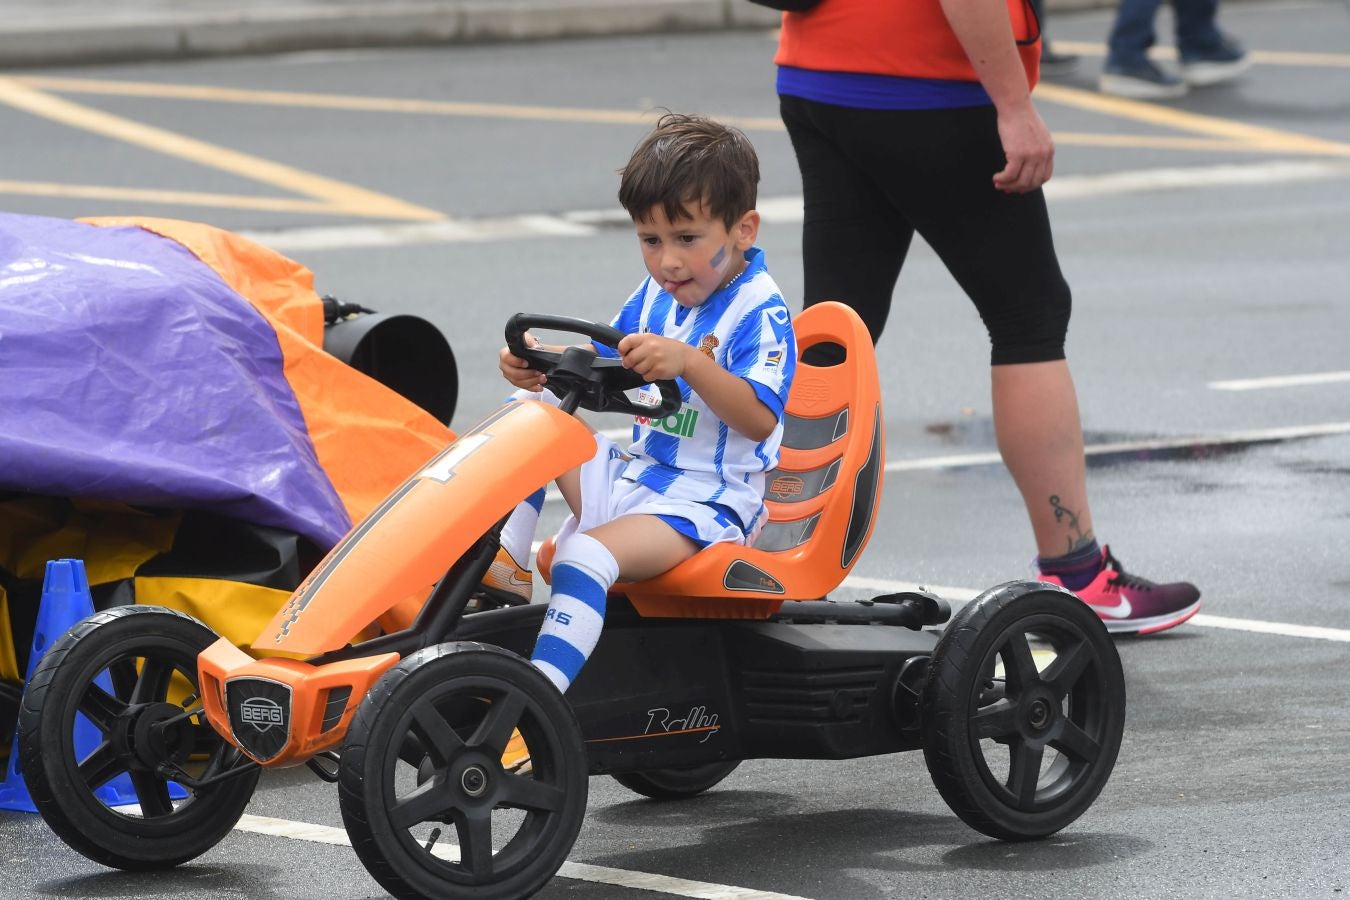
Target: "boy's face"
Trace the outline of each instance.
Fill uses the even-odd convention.
[[[729,230],[722,219],[711,217],[704,203],[685,205],[686,216],[670,221],[659,203],[650,210],[646,221],[635,221],[635,226],[648,272],[683,307],[698,307],[745,268],[744,252],[752,247],[757,236],[760,215],[754,210],[746,212]]]

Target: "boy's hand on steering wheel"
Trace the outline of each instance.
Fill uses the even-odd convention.
[[[544,374],[529,367],[528,362],[512,353],[506,346],[499,350],[499,367],[505,379],[517,388],[538,392],[542,390],[546,380]],[[524,337],[527,347],[537,347],[540,343],[527,333]]]
[[[624,367],[634,371],[650,382],[665,379],[672,379],[682,376],[685,372],[690,353],[694,348],[680,341],[649,333],[629,334],[619,342],[617,348],[621,355]]]

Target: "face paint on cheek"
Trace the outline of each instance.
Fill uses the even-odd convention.
[[[727,252],[725,245],[717,250],[717,252],[710,260],[711,267],[717,272],[719,276],[724,275],[727,268],[729,267],[731,258]]]

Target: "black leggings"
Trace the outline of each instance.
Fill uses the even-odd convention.
[[[974,303],[990,335],[993,366],[1063,359],[1071,296],[1056,258],[1043,191],[1007,196],[992,187],[992,176],[1006,165],[992,106],[937,110],[878,110],[847,108],[782,95],[781,114],[793,144],[802,176],[805,205],[803,240],[805,306],[833,298],[856,308],[876,341],[885,326],[895,285],[915,231],[931,246]]]

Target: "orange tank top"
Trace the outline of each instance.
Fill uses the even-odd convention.
[[[969,81],[978,81],[978,76],[946,18],[938,0],[825,0],[806,13],[784,12],[776,64],[821,71],[853,72],[903,77]],[[1040,31],[1038,22],[1028,0],[1005,0],[1013,31],[1030,86],[1034,87],[1039,75]]]

